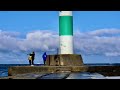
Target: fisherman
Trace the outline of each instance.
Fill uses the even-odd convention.
[[[34,50],[31,54],[32,56],[32,65],[34,65],[35,54]]]
[[[29,65],[32,65],[32,56],[33,55],[29,54],[28,58],[29,62]]]
[[[35,66],[34,65],[35,54],[34,50],[30,55],[29,53],[28,61],[29,59],[29,63],[31,66]]]
[[[47,58],[47,55],[45,51],[44,54],[42,56],[44,64],[44,66]]]

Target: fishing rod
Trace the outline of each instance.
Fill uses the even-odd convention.
[[[19,64],[23,64],[23,63],[20,59],[19,60],[17,55],[15,55],[15,56],[16,58],[19,63]]]

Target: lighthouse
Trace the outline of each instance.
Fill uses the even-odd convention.
[[[73,18],[72,11],[59,11],[59,53],[58,53],[54,55],[47,55],[47,57],[46,64],[44,65],[53,66],[79,66],[83,65],[83,63],[82,56],[78,54],[76,54],[74,53],[73,42]]]
[[[73,20],[72,11],[59,11],[59,54],[73,54]]]

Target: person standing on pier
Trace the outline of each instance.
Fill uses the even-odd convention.
[[[46,52],[44,52],[44,54],[42,56],[44,64],[45,66],[45,63],[47,56]]]
[[[33,55],[29,54],[28,58],[29,62],[29,65],[32,65],[32,56]]]
[[[32,65],[34,65],[35,54],[34,50],[31,54],[32,56]]]
[[[28,61],[29,59],[29,63],[31,66],[35,66],[34,65],[35,54],[34,50],[30,55],[29,53]]]

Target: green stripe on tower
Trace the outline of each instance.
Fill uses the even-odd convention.
[[[64,35],[73,35],[73,16],[59,16],[59,36]]]

